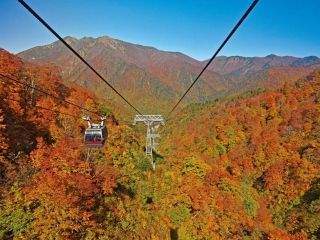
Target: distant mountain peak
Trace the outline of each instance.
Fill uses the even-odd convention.
[[[319,57],[315,56],[308,56],[303,58],[306,60],[319,60]]]
[[[265,57],[267,58],[273,58],[280,57],[274,54],[270,54]]]
[[[111,39],[115,40],[115,39],[106,35],[101,36],[94,39],[98,40],[103,39],[107,39],[107,40]]]
[[[123,42],[119,41],[121,40],[114,39],[110,37],[106,36],[101,36],[103,37],[100,37],[93,39],[95,41],[103,44],[104,46],[112,48],[114,50],[118,50],[122,52],[126,50],[125,49]]]
[[[87,36],[83,37],[79,40],[82,41],[88,41],[86,40],[91,41],[95,39],[96,38],[90,37],[85,37]]]
[[[79,41],[77,38],[69,36],[67,36],[63,38],[68,44],[70,44],[74,42]]]

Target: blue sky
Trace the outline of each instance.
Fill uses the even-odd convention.
[[[24,0],[62,36],[73,36],[79,38],[86,36],[96,37],[105,35],[126,41],[155,47],[162,50],[182,52],[194,58],[201,60],[209,58],[221,43],[250,4],[252,0],[97,0]],[[257,6],[221,52],[220,55],[263,56],[270,54],[299,56],[299,57],[312,55],[320,56],[320,0],[260,0]],[[14,53],[39,45],[43,45],[56,41],[55,37],[48,31],[28,12],[15,0],[0,0],[1,19],[0,24],[0,47]]]

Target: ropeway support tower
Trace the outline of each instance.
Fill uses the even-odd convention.
[[[157,139],[160,138],[160,135],[156,133],[156,132],[160,125],[164,125],[164,118],[160,115],[136,115],[133,122],[133,125],[136,125],[137,122],[143,122],[147,126],[146,145],[146,156],[151,156],[151,160],[152,168],[155,169],[155,163],[153,157],[153,153],[156,148],[158,145]]]

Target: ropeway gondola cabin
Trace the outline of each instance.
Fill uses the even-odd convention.
[[[106,126],[104,124],[105,117],[101,117],[101,122],[97,124],[91,123],[90,118],[87,116],[86,116],[82,118],[88,122],[88,127],[85,131],[84,136],[84,142],[86,146],[87,147],[91,148],[98,147],[98,148],[103,146],[107,137],[108,134]]]

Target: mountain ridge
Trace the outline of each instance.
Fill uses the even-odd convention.
[[[166,111],[184,92],[203,68],[207,61],[199,61],[179,52],[170,52],[159,50],[157,48],[130,43],[105,36],[95,38],[91,37],[84,37],[80,39],[68,36],[64,39],[101,74],[109,82],[127,96],[132,101],[142,105],[145,111],[151,112],[150,102],[153,102],[156,108],[164,107]],[[240,92],[248,89],[243,80],[254,74],[257,76],[254,82],[256,87],[267,86],[270,79],[265,78],[265,70],[269,71],[273,68],[283,68],[292,78],[287,78],[286,81],[295,81],[309,73],[315,66],[320,65],[320,58],[310,56],[305,58],[287,57],[280,57],[272,54],[265,57],[245,57],[233,56],[229,57],[219,56],[205,72],[186,98],[186,103],[211,100],[230,92]],[[50,63],[58,66],[61,70],[62,77],[67,80],[89,88],[99,94],[107,95],[108,99],[114,97],[109,89],[88,69],[60,42],[56,41],[50,44],[30,49],[17,54],[24,59],[39,64]],[[301,68],[306,69],[296,75],[290,72],[296,73]],[[279,87],[284,83],[280,78],[278,82]],[[161,104],[156,103],[161,100]]]
[[[208,59],[200,60],[192,57],[182,52],[176,51],[165,50],[149,45],[145,45],[137,43],[133,43],[129,42],[119,39],[111,37],[107,35],[103,35],[103,36],[96,37],[84,36],[79,38],[70,36],[65,36],[63,39],[67,41],[67,43],[70,43],[70,41],[75,41],[88,40],[86,39],[93,40],[104,38],[110,39],[124,43],[142,47],[144,48],[148,48],[156,50],[163,52],[183,55],[201,63],[206,62],[208,62],[209,58]],[[263,56],[254,56],[232,55],[228,55],[230,56],[222,55],[218,55],[216,59],[235,58],[239,57],[242,58],[276,58],[274,57],[283,58],[307,59],[311,58],[320,61],[320,57],[319,57],[315,55],[309,55],[301,57],[296,56],[292,55],[278,55],[274,53],[270,53],[270,54]],[[58,40],[51,43],[37,46],[27,49],[17,53],[15,54],[19,55],[30,50],[38,47],[42,47],[53,44],[54,43],[59,42]]]

